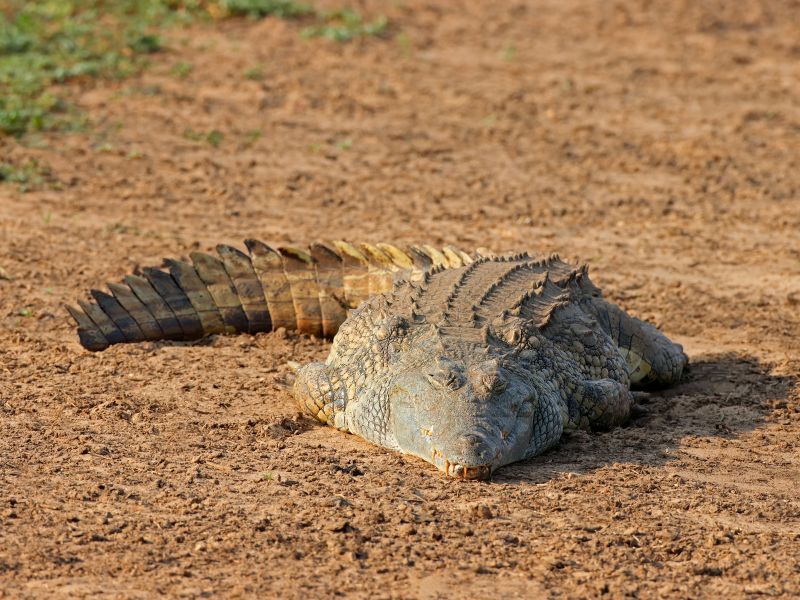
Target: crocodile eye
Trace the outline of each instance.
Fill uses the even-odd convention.
[[[484,387],[489,391],[496,394],[502,393],[508,387],[508,381],[501,375],[496,373],[494,374],[484,376],[481,381]]]
[[[392,331],[400,331],[408,328],[409,324],[407,319],[404,317],[399,315],[395,315],[388,320],[388,325]]]
[[[465,383],[465,378],[463,368],[460,364],[446,357],[442,356],[437,359],[434,364],[429,367],[430,370],[426,374],[429,381],[434,385],[441,388],[448,388],[452,390],[456,390],[462,387]]]
[[[458,371],[451,369],[433,371],[427,375],[429,380],[436,386],[455,390],[459,388],[463,385],[463,378]]]

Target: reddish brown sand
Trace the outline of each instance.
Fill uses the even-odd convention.
[[[91,132],[44,136],[39,147],[2,146],[16,160],[34,157],[51,166],[63,189],[20,194],[8,185],[0,188],[0,265],[9,279],[0,280],[0,597],[97,597],[206,596],[427,598],[800,596],[800,147],[800,6],[795,2],[562,1],[491,4],[409,1],[365,4],[366,14],[387,13],[400,34],[392,40],[367,39],[344,45],[299,37],[299,25],[277,20],[223,22],[173,34],[170,47],[140,79],[67,91],[94,121]],[[545,456],[501,469],[490,483],[449,482],[429,465],[296,417],[286,362],[325,358],[329,344],[286,332],[177,344],[122,345],[95,355],[83,350],[61,305],[138,267],[250,236],[278,242],[336,238],[439,243],[552,252],[587,260],[606,295],[684,344],[693,364],[683,384],[652,396],[649,416],[612,432],[572,435]],[[185,130],[223,133],[219,147],[186,138]],[[195,67],[183,80],[170,69],[180,61]],[[261,64],[263,81],[246,79],[245,71]]]

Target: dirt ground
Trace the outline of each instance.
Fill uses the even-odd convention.
[[[300,38],[298,24],[274,19],[228,21],[173,33],[168,50],[141,77],[117,83],[74,85],[67,92],[93,119],[90,132],[46,135],[30,148],[0,141],[0,151],[49,164],[62,187],[23,194],[6,184],[0,192],[0,357],[0,597],[359,597],[363,598],[800,597],[800,41],[798,1],[543,1],[496,3],[408,1],[360,4],[366,15],[386,14],[394,23],[395,39],[363,39],[347,44]],[[298,418],[288,390],[289,360],[323,359],[329,344],[287,332],[182,343],[123,344],[96,355],[82,350],[62,305],[135,269],[220,242],[239,244],[246,236],[277,242],[328,239],[438,243],[551,252],[587,260],[606,295],[684,344],[693,364],[683,384],[652,396],[649,416],[609,433],[573,435],[542,457],[501,469],[489,483],[447,481],[429,465]],[[214,129],[224,135],[217,148],[197,137]],[[181,61],[195,67],[184,79],[174,73]],[[264,70],[261,82],[244,77],[253,66]]]

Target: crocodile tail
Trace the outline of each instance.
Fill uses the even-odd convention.
[[[213,334],[254,333],[271,331],[280,327],[331,339],[351,310],[372,295],[388,291],[399,278],[419,279],[430,266],[461,266],[472,261],[471,256],[455,248],[413,247],[406,251],[389,244],[314,243],[309,248],[273,247],[257,240],[248,239],[244,242],[248,253],[227,245],[217,245],[217,256],[199,252],[190,253],[190,261],[166,259],[161,268],[144,268],[140,274],[126,276],[121,283],[108,283],[109,292],[91,290],[92,301],[78,300],[78,307],[65,307],[77,324],[80,343],[89,350],[100,351],[113,344],[160,340],[194,340]]]

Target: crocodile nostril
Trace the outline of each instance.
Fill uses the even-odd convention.
[[[466,434],[461,437],[459,441],[460,448],[464,456],[472,457],[479,464],[486,462],[491,458],[492,454],[490,445],[484,437],[476,434]]]
[[[468,434],[461,437],[460,441],[460,445],[462,450],[467,453],[471,453],[480,448],[485,442],[480,436],[473,434]]]

